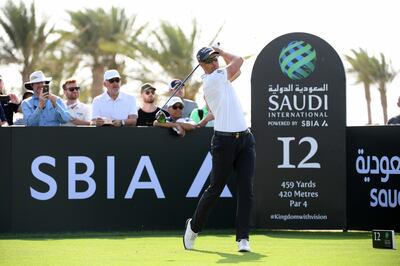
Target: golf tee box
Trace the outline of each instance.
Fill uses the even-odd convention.
[[[394,230],[373,230],[372,233],[372,240],[373,248],[390,249],[396,249],[395,236]]]

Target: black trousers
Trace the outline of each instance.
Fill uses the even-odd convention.
[[[211,210],[217,201],[226,183],[228,178],[233,170],[237,172],[237,178],[236,182],[237,188],[236,232],[236,240],[245,239],[249,239],[250,219],[254,199],[253,188],[253,184],[255,164],[255,140],[250,130],[248,133],[238,136],[222,136],[214,134],[211,144],[212,164],[212,168],[209,187],[205,190],[199,201],[191,222],[191,227],[194,232],[200,232],[204,226]]]

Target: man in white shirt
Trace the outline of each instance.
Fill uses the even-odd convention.
[[[65,103],[68,111],[72,117],[72,120],[62,125],[65,126],[90,125],[91,123],[91,111],[88,105],[84,104],[79,101],[80,92],[80,88],[77,84],[76,79],[70,78],[65,81],[62,86],[66,99]]]
[[[104,74],[104,86],[108,89],[104,93],[94,98],[92,105],[92,121],[98,126],[108,125],[120,127],[123,126],[135,126],[137,121],[138,112],[137,110],[136,99],[134,96],[121,92],[120,93],[121,78],[117,70],[111,69],[113,70],[107,70]]]
[[[242,58],[228,53],[217,47],[204,47],[197,52],[197,59],[205,73],[202,77],[205,98],[214,117],[214,134],[211,145],[212,163],[212,168],[209,187],[205,190],[192,217],[186,220],[186,229],[183,238],[184,249],[193,249],[195,240],[198,234],[204,226],[210,211],[215,204],[224,188],[232,171],[236,171],[237,193],[236,238],[239,252],[250,252],[249,237],[250,219],[253,202],[253,185],[255,162],[255,141],[253,136],[246,124],[244,114],[238,97],[231,84],[240,74],[240,68],[243,62]],[[222,56],[227,66],[219,69],[218,56]]]

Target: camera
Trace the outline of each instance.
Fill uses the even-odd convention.
[[[8,103],[10,100],[10,96],[6,95],[1,95],[0,98],[0,102],[3,103]]]
[[[49,84],[45,84],[43,87],[42,93],[45,94],[45,93],[49,93]]]

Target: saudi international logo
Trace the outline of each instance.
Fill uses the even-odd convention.
[[[315,49],[309,44],[303,41],[292,41],[286,46],[284,46],[279,56],[279,60],[281,71],[292,80],[299,80],[307,77],[314,71],[317,57]]]

